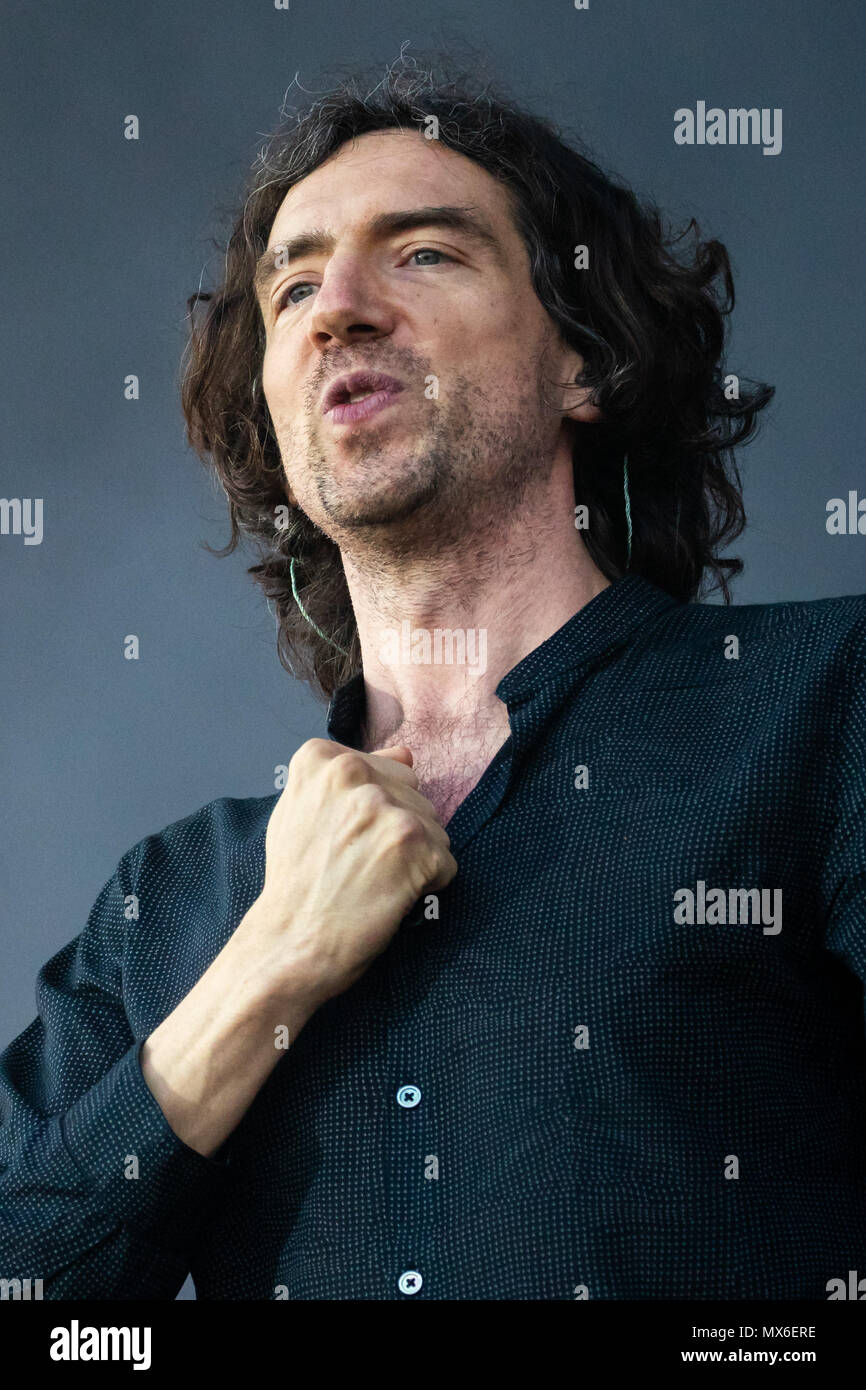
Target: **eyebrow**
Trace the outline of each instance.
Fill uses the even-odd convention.
[[[483,216],[471,205],[458,206],[440,205],[379,214],[365,227],[370,236],[380,239],[418,228],[437,227],[457,231],[489,251],[500,266],[505,266],[505,255],[502,245]],[[315,228],[268,247],[256,262],[253,284],[257,298],[264,299],[271,284],[293,261],[306,255],[331,252],[336,244],[336,237],[325,229]],[[278,267],[273,261],[279,252],[281,263]]]

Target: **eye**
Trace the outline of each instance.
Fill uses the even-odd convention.
[[[310,297],[305,295],[301,298],[294,298],[296,290],[313,289],[317,287],[311,282],[294,282],[283,293],[279,295],[275,303],[275,311],[278,316],[289,303],[296,304],[303,302],[303,298]],[[421,248],[410,254],[407,260],[411,260],[420,255],[431,255],[446,261],[453,261],[453,257],[434,247]]]
[[[303,301],[292,297],[297,289],[316,288],[311,282],[295,282],[286,289],[278,298],[275,306],[277,315],[285,308],[289,302],[296,304]]]
[[[410,254],[409,261],[420,255],[432,255],[437,256],[445,260],[450,261],[454,259],[445,253],[435,248],[430,247],[428,248],[421,248]]]

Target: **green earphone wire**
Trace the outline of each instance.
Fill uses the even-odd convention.
[[[290,558],[290,577],[293,596],[300,612],[307,622],[320,637],[334,647],[344,656],[348,656],[347,652],[329,637],[312,619],[304,607],[298,594],[295,578],[295,557]],[[632,539],[632,527],[631,506],[628,482],[628,460],[627,455],[624,460],[623,476],[625,511],[627,526],[627,570],[631,561]]]
[[[631,561],[632,537],[632,526],[631,507],[628,482],[628,458],[626,454],[624,461],[624,489],[625,511],[627,526],[627,570]]]
[[[304,608],[297,591],[294,568],[296,562],[295,557],[291,557],[290,564],[290,578],[293,595],[299,610],[303,617],[316,633],[345,656],[349,654],[320,629]]]

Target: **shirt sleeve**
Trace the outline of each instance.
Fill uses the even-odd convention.
[[[58,952],[40,970],[37,983],[38,1016],[0,1055],[0,1277],[43,1280],[43,1298],[175,1298],[187,1274],[198,1231],[227,1175],[227,1165],[196,1153],[175,1135],[142,1075],[139,1054],[144,1038],[134,1038],[123,1004],[123,963],[137,847],[125,856],[99,895],[81,935]]]
[[[836,790],[835,818],[822,880],[822,896],[827,922],[826,944],[862,981],[866,982],[866,623],[862,622],[854,629],[852,640],[845,655],[850,682],[848,705],[838,730],[831,758]],[[864,996],[864,1018],[866,1014],[866,1000]]]

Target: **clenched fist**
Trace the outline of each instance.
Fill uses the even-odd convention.
[[[260,924],[260,949],[268,953],[275,983],[284,976],[296,991],[302,980],[318,1004],[348,989],[386,947],[409,908],[424,892],[444,889],[457,872],[448,837],[429,801],[419,792],[410,749],[400,746],[366,754],[326,739],[314,738],[303,744],[291,759],[287,784],[271,816],[266,835],[266,870],[264,886],[251,914]]]

